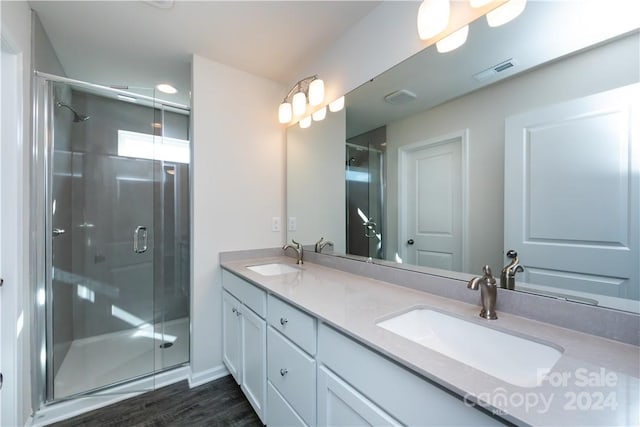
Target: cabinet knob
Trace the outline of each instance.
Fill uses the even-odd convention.
[[[238,312],[237,311],[237,310],[234,306],[232,309],[233,314],[234,313]]]
[[[285,368],[281,368],[283,369],[280,369],[280,372],[281,376],[285,376],[288,372],[289,371]]]
[[[285,318],[280,318],[280,323],[283,327],[284,326],[288,323],[288,320]]]

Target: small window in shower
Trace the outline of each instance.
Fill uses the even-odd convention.
[[[178,163],[189,164],[190,160],[190,150],[189,141],[175,138],[154,136],[154,135],[122,130],[118,130],[118,156],[138,158],[154,160],[169,161]]]

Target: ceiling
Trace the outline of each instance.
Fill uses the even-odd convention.
[[[191,54],[195,54],[284,84],[291,84],[301,77],[298,73],[308,63],[327,49],[340,37],[378,5],[381,1],[156,1],[171,6],[163,9],[147,2],[134,1],[30,1],[31,8],[36,11],[68,77],[97,84],[136,87],[152,87],[161,82],[171,83],[180,91],[174,96],[162,94],[162,98],[183,104],[189,104]]]

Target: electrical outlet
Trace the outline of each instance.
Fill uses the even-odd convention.
[[[277,232],[281,231],[281,221],[280,217],[272,217],[272,230],[273,232]]]
[[[296,217],[289,217],[288,220],[288,231],[296,231],[297,229],[297,221]]]

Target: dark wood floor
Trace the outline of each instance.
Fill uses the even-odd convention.
[[[212,426],[263,427],[261,422],[231,376],[228,376],[190,390],[186,380],[91,412],[51,425],[56,427],[79,426],[197,426]]]

